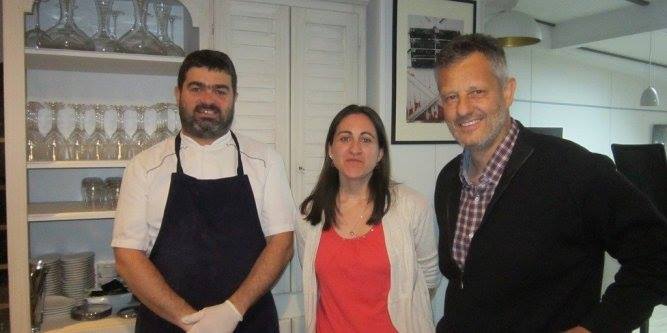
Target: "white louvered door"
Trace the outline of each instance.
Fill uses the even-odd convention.
[[[214,0],[214,46],[229,54],[236,66],[239,83],[234,124],[235,130],[263,142],[274,145],[284,158],[289,175],[293,196],[298,205],[311,190],[316,180],[323,161],[323,149],[327,128],[332,118],[341,108],[350,103],[363,104],[365,100],[365,53],[359,45],[364,45],[363,23],[365,18],[363,6],[317,1],[310,2],[282,0],[236,1]],[[304,331],[301,277],[301,270],[296,256],[273,290],[279,316],[281,333],[298,333]],[[325,9],[301,8],[291,4],[319,6]]]
[[[289,136],[284,134],[289,132],[289,83],[289,6],[239,1],[216,1],[216,5],[220,6],[216,20],[215,45],[230,56],[235,65],[238,78],[238,94],[233,130],[274,146],[286,160],[286,167],[289,167]]]
[[[352,103],[363,104],[365,99],[362,89],[360,58],[359,14],[300,8],[292,8],[291,14],[292,76],[291,80],[292,110],[292,155],[292,190],[298,203],[309,194],[317,180],[324,160],[324,145],[328,128],[333,116],[345,106]]]

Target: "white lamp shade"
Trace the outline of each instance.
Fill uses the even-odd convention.
[[[650,86],[643,91],[640,101],[640,106],[658,106],[659,104],[659,98],[657,90],[654,87]]]
[[[533,18],[526,14],[515,10],[501,12],[485,23],[485,32],[497,38],[503,47],[514,47],[530,45],[540,42],[542,38],[542,33],[537,22]]]

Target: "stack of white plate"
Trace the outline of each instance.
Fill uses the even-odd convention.
[[[45,280],[45,295],[63,295],[63,284],[62,275],[63,273],[62,264],[60,260],[61,256],[58,254],[52,253],[54,254],[47,254],[36,257],[31,260],[32,264],[36,264],[38,260],[42,260],[43,264],[47,269],[47,274]]]
[[[73,307],[75,306],[76,302],[74,299],[62,296],[56,295],[50,295],[45,297],[44,306],[43,319],[46,320],[70,318],[70,314]]]
[[[64,295],[77,300],[81,300],[88,297],[90,291],[95,285],[94,260],[94,252],[81,252],[83,253],[78,253],[62,255],[61,259],[63,270],[63,289]]]

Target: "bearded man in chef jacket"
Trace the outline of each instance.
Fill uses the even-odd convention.
[[[157,144],[138,155],[130,161],[124,173],[114,226],[112,243],[118,272],[141,302],[135,332],[278,332],[277,312],[270,290],[292,257],[292,232],[297,214],[281,156],[271,147],[231,131],[237,95],[237,76],[231,59],[221,51],[201,50],[189,54],[181,65],[174,93],[178,104],[182,128],[178,135]]]

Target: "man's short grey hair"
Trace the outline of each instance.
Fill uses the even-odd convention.
[[[445,68],[463,59],[476,52],[483,54],[491,64],[492,70],[502,86],[504,86],[509,78],[504,50],[497,40],[489,35],[479,34],[469,34],[456,37],[441,50],[436,59],[435,69],[437,73],[440,69]]]

